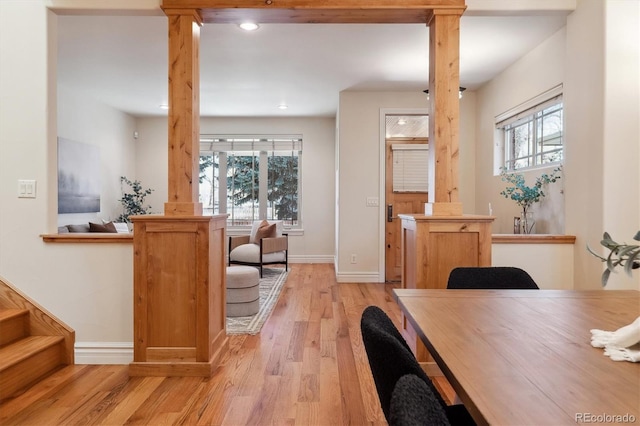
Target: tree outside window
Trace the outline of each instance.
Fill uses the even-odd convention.
[[[299,215],[300,179],[302,145],[301,137],[214,137],[207,138],[213,142],[201,143],[200,176],[200,197],[205,213],[216,214],[229,214],[228,223],[229,227],[246,226],[259,219],[283,220],[285,225],[296,228],[301,226]]]

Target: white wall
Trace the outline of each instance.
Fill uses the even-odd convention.
[[[603,159],[603,229],[607,230],[616,241],[632,243],[632,238],[640,228],[640,171],[638,159],[640,151],[640,1],[611,0],[606,3],[605,16],[606,39],[605,43],[604,94],[604,142],[606,147]],[[622,272],[612,275],[606,288],[640,288],[640,274],[636,270],[632,279]]]
[[[132,248],[130,244],[98,245],[44,244],[39,234],[57,231],[57,122],[59,117],[64,136],[76,140],[86,140],[93,129],[106,133],[98,143],[105,143],[108,138],[117,148],[105,158],[127,151],[125,138],[132,124],[132,119],[87,101],[72,99],[72,95],[61,90],[61,96],[71,103],[57,114],[56,95],[56,16],[47,10],[43,2],[1,1],[0,6],[0,124],[0,274],[74,329],[77,341],[132,341]],[[34,199],[17,199],[17,179],[36,179],[38,196]],[[29,22],[29,30],[25,31],[25,22]],[[71,122],[78,121],[72,130]],[[20,43],[15,42],[19,33]]]
[[[200,125],[202,134],[303,134],[302,173],[302,201],[301,205],[304,235],[289,235],[289,254],[291,262],[333,262],[334,254],[334,238],[335,220],[334,216],[335,192],[334,167],[335,155],[335,120],[331,118],[208,118],[202,117]],[[168,135],[167,120],[163,118],[140,118],[138,122],[139,139],[137,143],[136,165],[137,175],[144,185],[154,188],[155,192],[149,198],[154,211],[161,213],[167,198],[168,185],[167,172],[168,152],[167,145]]]
[[[576,11],[569,16],[567,23],[566,92],[567,96],[566,109],[567,154],[566,158],[567,194],[567,233],[577,235],[575,272],[576,288],[600,288],[600,275],[604,267],[583,249],[587,244],[597,249],[603,232],[608,230],[617,240],[630,242],[640,225],[639,189],[640,169],[637,162],[640,137],[638,125],[640,91],[638,87],[639,3],[616,0],[580,0]],[[619,272],[611,276],[609,288],[640,288],[640,276],[636,273],[632,279]]]
[[[562,289],[569,290],[574,288],[574,270],[572,266],[574,262],[574,255],[576,248],[573,244],[557,244],[553,243],[541,244],[514,244],[492,243],[492,266],[507,266],[518,267],[528,272],[541,289]]]
[[[499,194],[507,186],[497,174],[496,151],[495,128],[495,117],[540,94],[562,83],[564,79],[565,29],[562,29],[538,46],[480,89],[477,96],[476,161],[476,207],[480,213],[491,203],[495,220],[493,227],[493,233],[513,233],[513,218],[520,216],[521,208],[513,201]],[[564,201],[561,192],[565,184],[565,178],[561,179],[548,187],[547,196],[533,207],[536,218],[536,233],[564,233],[563,213]],[[536,177],[545,172],[549,173],[552,168],[545,168],[523,173],[529,187],[534,183]]]
[[[420,91],[412,92],[370,92],[344,91],[340,93],[339,118],[339,172],[340,179],[338,186],[339,210],[337,215],[339,222],[337,264],[337,279],[342,282],[384,282],[383,264],[380,233],[381,223],[384,219],[384,199],[380,195],[380,177],[381,173],[380,154],[380,111],[386,109],[428,109],[426,95]],[[474,164],[475,95],[471,92],[466,92],[461,101],[460,162],[460,176],[461,200],[465,213],[474,213],[475,200],[474,195],[475,190],[473,176]],[[366,197],[380,197],[380,207],[366,207]],[[355,264],[350,263],[351,254],[355,254],[357,259]],[[480,212],[487,213],[487,206]]]
[[[99,222],[99,219],[114,220],[122,211],[122,205],[118,200],[122,197],[120,181],[120,176],[126,176],[132,179],[135,175],[134,163],[135,158],[134,141],[135,118],[73,90],[62,86],[58,86],[57,99],[58,123],[58,136],[70,140],[100,147],[100,176],[101,182],[100,201],[101,211],[97,213],[75,214],[58,214],[58,225],[86,223],[90,221]]]
[[[560,83],[564,86],[565,136],[565,157],[563,178],[551,187],[551,195],[540,203],[539,209],[560,209],[564,197],[564,221],[549,221],[546,228],[538,228],[538,232],[563,233],[576,236],[573,270],[575,289],[599,289],[603,265],[586,251],[587,244],[597,249],[603,232],[608,230],[620,241],[629,241],[639,228],[640,171],[638,164],[640,145],[639,113],[638,40],[639,3],[620,0],[579,0],[577,9],[567,18],[567,26],[527,54],[478,91],[477,147],[476,168],[477,181],[476,204],[479,209],[491,201],[496,218],[493,233],[512,233],[513,219],[520,211],[513,201],[502,198],[499,193],[505,186],[494,174],[493,124],[494,116]],[[619,272],[613,275],[607,288],[640,288],[640,273],[630,278]],[[530,182],[546,169],[524,174]],[[554,214],[546,214],[550,220]]]
[[[605,149],[603,142],[604,132],[604,48],[605,32],[604,21],[604,1],[584,0],[579,3],[577,10],[567,18],[566,65],[565,98],[565,125],[567,134],[565,167],[567,188],[566,197],[566,233],[576,235],[576,246],[584,248],[587,244],[597,246],[604,230],[603,215],[603,165],[602,160]],[[580,250],[576,250],[575,267],[576,288],[599,288],[601,265],[593,257]]]

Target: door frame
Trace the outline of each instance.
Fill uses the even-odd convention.
[[[379,218],[378,228],[379,236],[379,249],[378,253],[379,261],[379,273],[378,282],[385,283],[386,269],[385,259],[386,255],[385,246],[385,241],[386,205],[384,201],[386,196],[385,187],[386,165],[386,115],[429,115],[429,108],[380,108],[379,131],[379,190]]]

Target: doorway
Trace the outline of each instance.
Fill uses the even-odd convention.
[[[401,221],[397,214],[424,214],[424,205],[428,200],[428,114],[385,114],[385,139],[384,150],[385,162],[384,184],[385,192],[384,196],[385,216],[384,237],[385,265],[385,282],[401,282],[402,261],[401,250]]]

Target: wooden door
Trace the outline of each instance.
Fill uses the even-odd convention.
[[[397,214],[424,214],[424,205],[428,200],[428,194],[426,190],[410,191],[394,189],[394,164],[394,146],[398,149],[401,144],[405,149],[407,145],[415,145],[416,149],[421,148],[426,150],[427,138],[412,138],[408,139],[387,139],[386,146],[385,189],[386,222],[385,229],[385,282],[399,282],[401,278],[401,221]],[[428,164],[425,160],[424,171],[427,171]],[[407,153],[412,152],[407,149]]]

